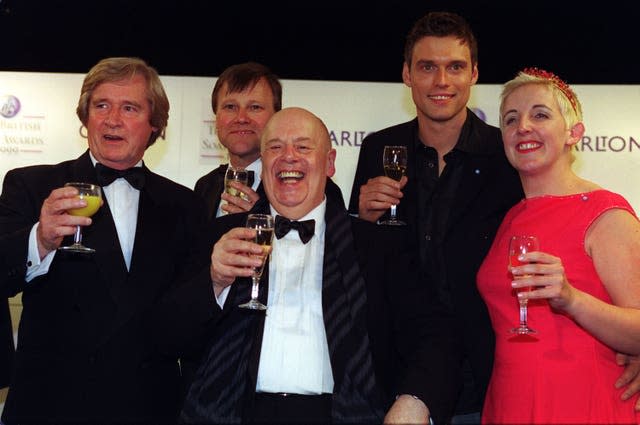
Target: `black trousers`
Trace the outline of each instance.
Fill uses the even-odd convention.
[[[286,393],[256,393],[253,408],[249,415],[249,422],[253,424],[331,424],[331,394],[313,395],[305,395]]]

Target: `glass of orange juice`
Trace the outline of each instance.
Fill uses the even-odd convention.
[[[90,217],[94,215],[100,207],[102,202],[102,192],[100,186],[94,184],[77,182],[69,182],[64,185],[75,187],[78,191],[78,197],[85,200],[87,204],[85,207],[73,209],[69,209],[67,212],[72,215],[79,216]],[[87,247],[82,244],[82,235],[81,226],[77,225],[74,237],[74,243],[67,246],[62,246],[57,249],[68,252],[89,253],[95,252],[95,249]]]

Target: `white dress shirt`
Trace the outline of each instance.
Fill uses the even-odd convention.
[[[256,392],[311,394],[332,393],[334,384],[323,317],[322,298],[323,263],[325,239],[325,220],[326,198],[320,205],[300,220],[315,219],[315,234],[307,244],[301,243],[297,230],[292,230],[281,239],[274,238],[269,270],[269,293],[256,388]],[[272,215],[278,214],[272,209]]]
[[[106,199],[115,223],[118,237],[126,265],[129,271],[137,224],[138,210],[140,191],[134,188],[123,178],[118,178],[108,186],[102,187],[103,195]],[[36,277],[47,273],[57,251],[55,250],[46,255],[41,262],[39,255],[37,244],[36,230],[39,223],[38,221],[32,228],[30,233],[26,276],[25,280],[29,282]],[[97,162],[91,153],[91,159],[94,166]],[[142,160],[135,166],[142,166]]]

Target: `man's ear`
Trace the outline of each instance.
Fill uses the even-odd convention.
[[[336,171],[335,162],[337,153],[335,149],[331,149],[328,154],[327,166],[326,175],[329,177],[333,177]]]
[[[411,81],[410,70],[409,66],[405,61],[403,64],[402,75],[402,79],[404,83],[407,87],[411,87]]]

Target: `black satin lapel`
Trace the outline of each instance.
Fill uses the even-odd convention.
[[[103,282],[110,287],[115,282],[123,282],[126,278],[126,269],[114,222],[107,200],[103,192],[103,204],[92,218],[92,224],[82,228],[83,244],[96,250],[92,256],[97,265],[101,279],[93,283]],[[73,164],[73,180],[82,182],[97,183],[96,174],[88,150]],[[65,239],[64,244],[72,241]]]
[[[212,180],[210,190],[206,200],[207,207],[208,209],[209,217],[215,217],[216,214],[221,201],[221,195],[224,190],[224,178],[226,171],[226,167],[220,167],[219,172],[215,173]]]
[[[100,270],[100,274],[108,284],[111,289],[126,280],[127,272],[114,221],[106,198],[103,198],[103,205],[92,218],[92,224],[83,231],[85,245],[95,249],[96,251],[93,255]]]
[[[264,324],[265,312],[241,309],[237,305],[247,302],[250,298],[251,286],[251,278],[240,278],[232,285],[219,322],[190,388],[181,412],[179,423],[196,424],[241,423],[243,415],[250,409],[255,391]],[[260,287],[259,298],[264,304],[267,300],[268,264],[266,264]],[[223,217],[228,229],[235,227],[245,220],[240,214]]]
[[[354,243],[349,218],[345,211],[340,211],[333,203],[328,201],[326,215],[325,245],[323,267],[323,309],[325,313],[325,324],[327,335],[336,335],[341,333],[333,329],[338,325],[338,321],[330,320],[337,317],[334,311],[339,308],[337,301],[325,297],[329,294],[346,298],[342,302],[346,306],[346,310],[354,324],[364,331],[363,315],[366,302],[366,289],[362,278],[358,278],[361,274],[355,251]],[[336,387],[339,387],[339,381],[343,374],[347,358],[339,356],[332,357],[332,366],[336,380]],[[349,284],[347,286],[345,276],[351,276]],[[331,350],[335,341],[328,341]],[[335,285],[335,290],[330,288]]]
[[[327,202],[324,258],[323,263],[323,287],[322,294],[323,314],[334,379],[334,391],[332,400],[332,416],[336,422],[364,423],[380,423],[382,418],[381,403],[381,395],[377,387],[366,325],[366,286],[357,260],[350,219],[344,207],[340,208],[328,198]]]
[[[72,164],[72,169],[73,177],[68,181],[83,182],[88,183],[97,184],[97,179],[94,167],[89,154],[89,150],[87,150]]]
[[[266,313],[260,315],[256,320],[255,333],[253,337],[253,346],[250,355],[250,359],[248,367],[249,383],[251,388],[255,388],[257,381],[257,376],[265,322]],[[260,282],[258,300],[267,306],[268,300],[269,261],[267,259]],[[246,302],[250,300],[251,279],[247,279],[248,283],[245,287],[239,287],[238,305]]]

